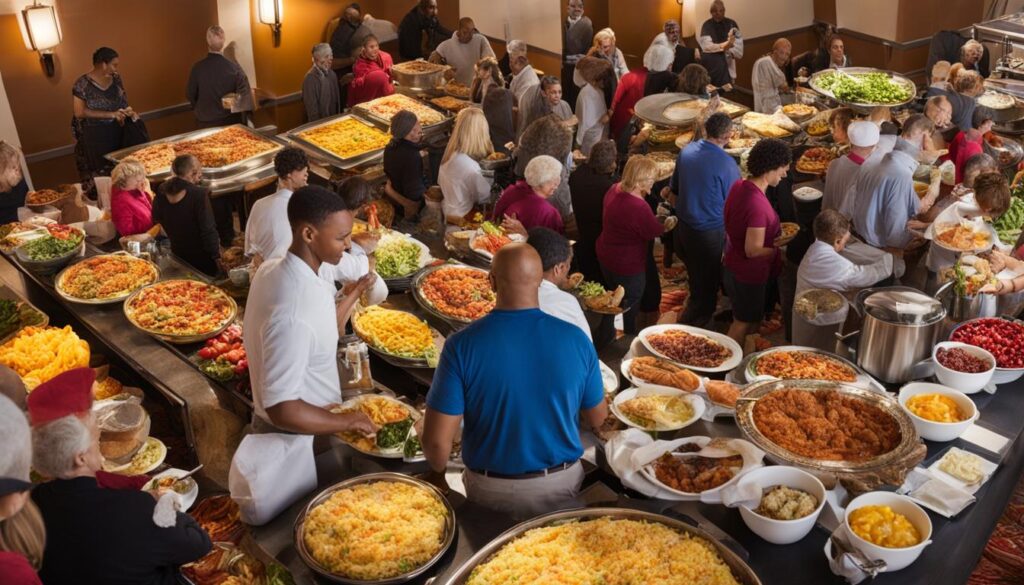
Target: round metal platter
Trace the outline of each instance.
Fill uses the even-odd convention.
[[[425,368],[433,368],[429,364],[426,358],[411,358],[394,354],[375,346],[369,336],[365,336],[356,325],[357,319],[353,318],[353,330],[360,339],[366,343],[368,348],[387,362],[398,367]],[[437,354],[439,357],[446,338],[439,331],[427,324],[437,349]],[[409,313],[418,319],[420,319],[415,314]]]
[[[186,335],[173,335],[149,329],[138,324],[129,308],[134,299],[147,289],[157,285],[161,285],[187,279],[173,279],[175,280],[159,281],[141,288],[129,295],[123,304],[123,311],[127,320],[136,328],[157,338],[172,344],[189,344],[207,340],[220,334],[237,319],[238,307],[236,301],[223,290],[216,286],[199,281],[195,281],[215,289],[227,299],[230,305],[229,315],[221,325],[216,329],[206,333]]]
[[[645,121],[658,126],[671,127],[683,127],[691,125],[699,114],[700,108],[693,108],[693,116],[679,120],[669,118],[664,115],[665,110],[674,104],[684,102],[693,102],[700,99],[693,95],[680,93],[663,93],[645,97],[638,101],[633,109],[638,117]]]
[[[142,288],[158,281],[161,274],[159,267],[151,261],[135,257],[125,252],[114,252],[116,253],[92,256],[73,263],[61,270],[54,279],[54,287],[59,296],[70,302],[82,304],[92,304],[96,305],[111,304],[122,302],[138,290]],[[147,264],[152,270],[154,275],[152,281],[135,289],[124,292],[114,297],[99,299],[82,299],[69,294],[63,290],[63,280],[66,274],[70,269],[79,264],[86,261],[97,258],[111,258],[124,257],[126,256],[135,261]]]
[[[701,538],[710,544],[728,567],[736,580],[744,585],[761,585],[761,581],[750,566],[728,547],[716,540],[706,532],[683,521],[660,514],[626,508],[597,507],[556,512],[526,521],[513,527],[500,535],[482,548],[468,560],[461,565],[454,574],[445,581],[436,585],[465,585],[476,568],[486,563],[505,546],[532,529],[560,525],[573,522],[586,522],[602,518],[623,519],[659,524],[693,537]]]
[[[843,105],[862,108],[871,108],[880,106],[891,107],[898,107],[906,105],[916,100],[917,89],[913,81],[907,77],[896,72],[866,67],[847,67],[840,70],[853,76],[866,73],[882,73],[888,75],[890,79],[909,90],[909,97],[899,103],[874,103],[850,102],[836,98],[832,92],[821,87],[820,82],[822,76],[836,71],[832,69],[827,69],[814,73],[809,80],[808,85],[818,93]]]
[[[474,321],[473,319],[466,319],[445,314],[438,309],[428,300],[423,295],[421,291],[423,280],[435,271],[445,268],[457,268],[476,271],[484,274],[488,274],[487,270],[457,263],[448,263],[440,265],[426,268],[415,275],[412,282],[413,297],[420,306],[431,315],[446,322],[459,326],[463,326]]]
[[[300,557],[310,569],[322,577],[333,582],[354,585],[385,585],[403,583],[412,580],[426,572],[441,559],[453,543],[457,528],[454,510],[449,502],[437,488],[427,482],[402,474],[390,472],[383,472],[364,475],[338,483],[326,489],[312,499],[297,517],[294,527],[294,540],[296,549]],[[405,573],[390,578],[375,580],[360,580],[333,573],[320,565],[306,548],[304,538],[305,521],[312,510],[323,503],[338,491],[360,485],[379,482],[402,483],[420,488],[432,494],[444,505],[446,512],[444,535],[440,548],[426,563]]]
[[[857,375],[867,375],[864,371],[853,363],[846,359],[832,353],[817,348],[804,346],[778,346],[746,356],[737,369],[741,374],[741,379],[748,383],[767,379],[770,375],[757,373],[757,363],[759,359],[770,354],[782,351],[789,352],[801,352],[819,355],[839,363],[849,368]],[[782,379],[773,377],[771,379]]]
[[[750,441],[766,452],[768,458],[777,463],[793,465],[816,471],[854,473],[875,470],[898,462],[914,449],[919,442],[918,434],[910,418],[895,399],[888,395],[843,383],[808,380],[770,380],[753,383],[745,389],[736,404],[736,421],[744,438]],[[776,444],[760,432],[754,421],[753,411],[758,399],[781,389],[791,389],[814,392],[835,391],[850,397],[864,401],[879,408],[895,420],[901,433],[901,441],[896,447],[887,453],[862,461],[825,460],[807,457],[794,453]]]

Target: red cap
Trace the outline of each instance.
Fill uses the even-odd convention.
[[[66,416],[88,413],[92,406],[92,386],[95,379],[95,372],[90,368],[77,368],[63,373],[40,385],[28,395],[27,404],[31,426],[39,426]]]

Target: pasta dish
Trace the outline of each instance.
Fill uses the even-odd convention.
[[[398,357],[436,361],[437,351],[431,331],[427,324],[410,313],[376,306],[372,306],[355,314],[352,320],[354,329],[359,336],[379,350]]]
[[[66,296],[79,300],[103,300],[123,298],[140,288],[154,282],[158,276],[155,266],[147,262],[129,255],[117,254],[96,256],[73,265],[62,273],[55,284],[57,289]]]
[[[420,286],[420,294],[431,306],[444,315],[464,321],[472,321],[489,313],[495,306],[496,296],[490,285],[487,273],[476,269],[457,267],[444,267],[432,272],[424,278]]]
[[[400,110],[408,110],[415,114],[419,122],[424,126],[430,126],[444,121],[444,115],[416,100],[401,94],[393,94],[357,106],[379,119],[389,122]]]
[[[194,155],[204,167],[224,167],[269,151],[277,147],[275,143],[236,127],[230,127],[197,139],[151,145],[133,152],[127,158],[137,159],[145,166],[147,174],[168,170],[174,158],[179,155],[188,154]]]
[[[201,282],[190,280],[171,280],[156,283],[141,290],[126,302],[124,309],[127,317],[136,326],[150,333],[175,337],[214,334],[228,325],[235,318],[235,304],[221,289]]]

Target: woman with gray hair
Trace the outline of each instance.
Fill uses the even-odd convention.
[[[544,227],[560,233],[565,231],[562,218],[558,211],[548,200],[555,192],[562,180],[563,164],[549,155],[541,155],[532,159],[525,168],[525,178],[505,189],[495,206],[493,217],[494,221],[502,221],[510,231],[524,232],[536,227]]]
[[[101,471],[103,460],[99,445],[100,432],[92,406],[91,388],[96,375],[90,368],[80,368],[63,373],[37,387],[29,396],[27,402],[32,426],[33,466],[39,473],[52,479],[35,487],[31,495],[47,527],[46,549],[39,575],[47,585],[90,583],[120,584],[135,583],[170,585],[177,583],[178,567],[204,556],[212,547],[208,534],[189,516],[177,511],[174,526],[160,527],[154,522],[155,498],[149,493],[135,489],[105,489],[98,484],[96,474]]]
[[[339,114],[341,108],[339,82],[336,73],[332,70],[333,54],[331,46],[327,43],[319,43],[312,48],[312,66],[305,76],[302,85],[302,97],[306,113],[307,121],[313,121]]]
[[[663,93],[675,87],[677,77],[671,70],[675,56],[672,50],[661,44],[654,44],[649,47],[644,56],[644,66],[649,70],[645,81],[643,93],[644,97],[655,94]]]
[[[36,571],[41,564],[45,545],[45,529],[41,515],[28,495],[31,488],[30,469],[32,456],[29,426],[24,412],[5,396],[0,395],[0,484],[0,573],[3,577],[3,583],[13,585],[40,585]]]
[[[568,187],[568,165],[573,142],[572,132],[554,115],[547,115],[533,122],[523,133],[516,148],[514,173],[519,178],[525,178],[525,169],[536,156],[547,155],[563,163],[562,180],[550,201],[560,213],[570,238],[575,237],[575,223],[572,217],[571,199]]]

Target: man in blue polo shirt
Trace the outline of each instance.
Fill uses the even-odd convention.
[[[680,153],[668,189],[672,192],[661,195],[675,198],[675,213],[679,220],[675,233],[675,244],[678,255],[683,258],[687,269],[690,292],[687,308],[679,321],[688,325],[705,326],[714,314],[721,277],[721,261],[724,244],[724,203],[731,187],[741,177],[735,160],[723,150],[732,137],[732,121],[727,114],[719,112],[710,116],[705,123],[706,138],[689,144]]]
[[[579,416],[594,429],[608,416],[598,360],[594,347],[578,327],[540,311],[537,295],[544,275],[538,253],[527,244],[515,243],[503,247],[494,257],[490,278],[497,295],[496,308],[488,315],[447,339],[428,396],[422,444],[436,482],[442,482],[453,439],[463,423],[462,455],[466,468],[463,476],[469,500],[522,518],[550,511],[577,494],[583,481]]]

